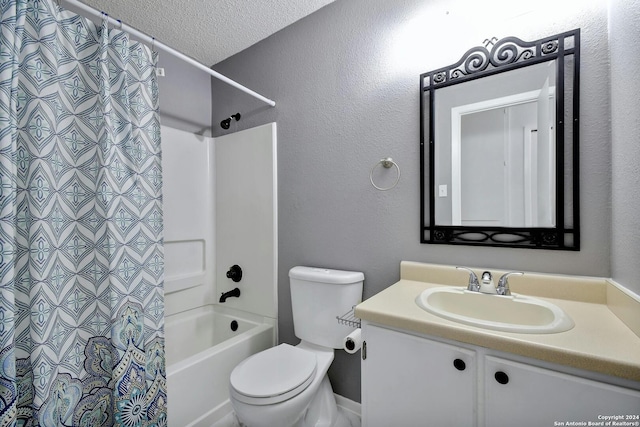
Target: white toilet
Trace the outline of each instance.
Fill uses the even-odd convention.
[[[349,427],[349,422],[343,414],[338,411],[327,372],[334,358],[334,349],[342,349],[344,337],[350,332],[350,328],[338,323],[335,317],[349,311],[351,307],[361,301],[364,276],[361,272],[342,271],[307,267],[293,267],[289,273],[295,335],[302,340],[297,346],[282,344],[251,356],[236,366],[230,375],[230,400],[240,422],[247,427]]]

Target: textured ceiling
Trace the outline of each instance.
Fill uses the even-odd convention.
[[[159,41],[209,66],[213,65],[241,51],[300,19],[310,14],[335,0],[134,0],[80,0],[85,3],[155,38]]]

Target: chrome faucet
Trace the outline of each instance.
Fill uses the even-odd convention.
[[[469,272],[469,280],[467,288],[467,290],[475,292],[479,292],[480,290],[480,286],[477,275],[469,268],[467,267],[458,266],[457,269],[465,270]]]
[[[469,272],[469,282],[467,288],[468,291],[488,293],[494,294],[494,292],[486,289],[489,285],[493,288],[492,274],[488,271],[483,272],[482,277],[482,286],[477,276],[470,268],[466,267],[458,266],[457,269],[465,270]],[[509,276],[516,275],[524,275],[524,272],[508,272],[501,276],[496,287],[495,288],[495,294],[502,295],[511,295],[508,280]]]
[[[499,295],[511,295],[511,293],[508,282],[508,277],[512,275],[524,275],[524,273],[522,272],[508,272],[501,276],[501,277],[498,282],[498,284],[496,288],[496,293]]]
[[[485,270],[482,274],[481,279],[479,292],[487,294],[496,294],[496,289],[493,280],[491,272]]]

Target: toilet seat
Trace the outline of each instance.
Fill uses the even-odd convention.
[[[282,344],[251,356],[239,364],[232,372],[230,377],[231,391],[233,397],[242,402],[255,405],[267,405],[282,402],[299,394],[311,384],[315,376],[317,368],[317,358],[313,352],[295,347],[287,344]]]

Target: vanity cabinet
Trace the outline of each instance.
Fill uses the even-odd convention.
[[[640,392],[583,378],[508,360],[499,357],[484,356],[484,406],[485,426],[535,425],[550,426],[569,421],[592,423],[603,421],[600,417],[610,415],[640,415]],[[632,422],[640,421],[632,418]]]
[[[362,364],[362,415],[363,427],[471,426],[488,427],[516,426],[559,426],[569,422],[600,422],[599,415],[640,415],[640,391],[613,385],[560,372],[562,367],[554,365],[553,369],[510,360],[498,352],[465,344],[463,348],[426,337],[388,329],[363,322],[363,338],[366,343],[366,350]]]
[[[476,394],[475,387],[477,370],[476,365],[476,356],[474,351],[371,325],[367,325],[362,328],[366,338],[366,358],[362,363],[362,424],[366,427],[454,426],[475,426],[476,413],[475,408]]]

